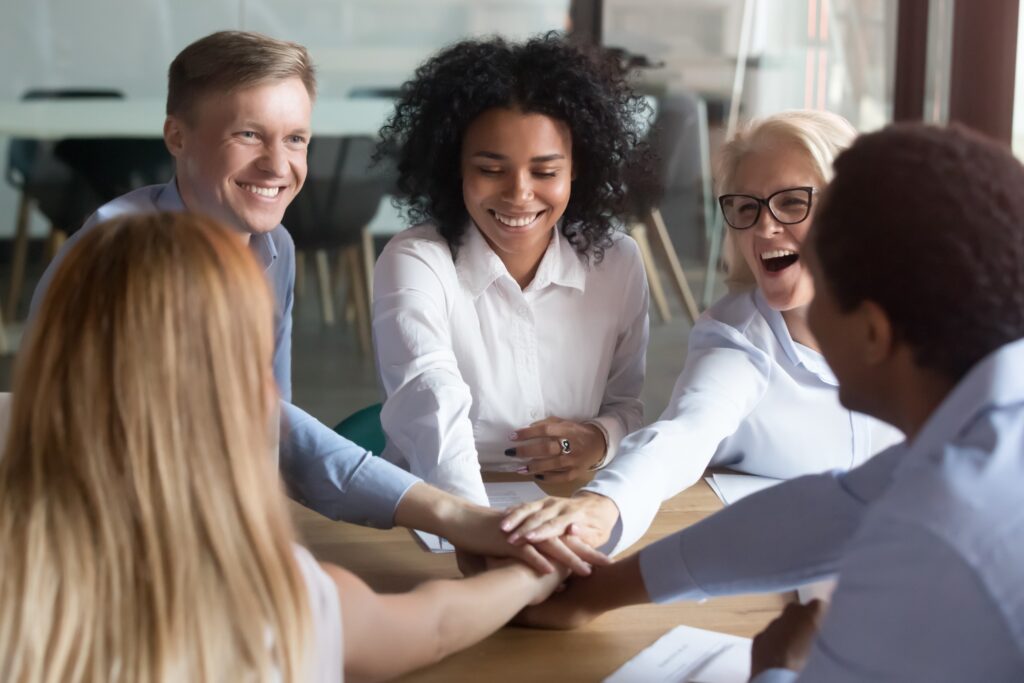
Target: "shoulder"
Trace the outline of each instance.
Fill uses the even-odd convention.
[[[638,245],[630,235],[619,232],[611,234],[612,244],[604,250],[602,260],[595,264],[595,268],[601,270],[609,270],[626,272],[639,270],[643,271],[643,263]]]
[[[165,185],[151,185],[134,190],[110,201],[97,209],[83,227],[87,228],[98,223],[121,216],[138,213],[153,213],[159,211],[156,200]]]
[[[425,262],[435,269],[449,269],[454,271],[454,260],[447,242],[440,234],[436,226],[430,223],[424,223],[404,230],[395,235],[386,245],[379,260],[386,263],[414,259]]]
[[[755,304],[753,291],[741,291],[728,294],[701,315],[692,329],[689,340],[689,348],[691,352],[698,349],[726,348],[737,349],[766,361],[773,355],[774,336],[769,325]]]

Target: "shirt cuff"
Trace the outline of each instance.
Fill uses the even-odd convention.
[[[619,533],[613,554],[619,553],[636,543],[648,529],[661,505],[661,501],[647,492],[639,491],[614,468],[600,472],[597,477],[580,490],[598,494],[611,499],[616,505],[619,511]]]
[[[619,444],[625,435],[625,431],[620,420],[616,417],[611,415],[603,415],[587,421],[598,427],[602,432],[606,438],[607,448],[605,456],[601,464],[602,469],[610,463],[617,453]]]
[[[639,556],[640,569],[646,590],[652,602],[663,603],[681,600],[704,600],[710,596],[696,584],[689,571],[683,556],[680,531],[641,549]]]
[[[799,673],[790,669],[780,668],[774,668],[763,671],[757,676],[751,679],[750,683],[792,683],[797,680]]]
[[[367,452],[365,461],[357,469],[348,487],[345,491],[343,503],[346,508],[363,511],[363,518],[354,520],[358,524],[374,528],[387,529],[394,527],[394,518],[398,505],[410,487],[420,482],[419,478],[404,470],[386,461]]]
[[[426,482],[440,489],[479,505],[489,507],[489,500],[482,479],[479,462],[474,452],[471,456],[446,460],[440,463],[424,478]]]

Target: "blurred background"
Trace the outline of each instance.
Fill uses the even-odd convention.
[[[738,122],[790,108],[828,109],[846,117],[862,132],[899,120],[962,121],[1021,149],[1024,144],[1024,107],[1016,107],[1019,20],[1017,0],[584,0],[289,0],[2,0],[0,99],[0,156],[5,162],[5,182],[0,183],[0,310],[2,314],[0,389],[8,390],[11,361],[34,284],[51,254],[97,205],[136,186],[169,180],[172,171],[160,138],[167,65],[186,44],[221,28],[254,30],[307,45],[318,67],[320,93],[313,124],[318,141],[310,153],[310,175],[326,205],[304,191],[285,220],[300,249],[294,353],[296,401],[329,423],[379,398],[367,330],[368,271],[381,244],[406,224],[389,202],[389,169],[365,170],[374,135],[399,85],[434,51],[462,38],[498,34],[514,40],[553,30],[569,33],[573,40],[615,50],[655,109],[651,140],[662,158],[661,173],[667,192],[657,215],[633,227],[635,237],[648,243],[653,302],[646,417],[653,419],[662,409],[682,363],[692,314],[722,293],[718,249],[721,227],[713,200],[711,171],[717,148]]]

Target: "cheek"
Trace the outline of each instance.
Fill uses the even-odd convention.
[[[755,266],[757,265],[753,251],[753,229],[741,231],[733,230],[730,235],[736,246],[737,250],[741,253],[744,260],[747,265],[751,270],[756,272]]]

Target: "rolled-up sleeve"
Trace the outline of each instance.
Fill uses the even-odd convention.
[[[418,253],[412,241],[389,245],[378,261],[375,270],[373,327],[379,372],[387,397],[381,415],[382,425],[392,447],[405,457],[412,472],[431,484],[477,503],[488,505],[482,481],[470,413],[473,395],[461,375],[453,348],[448,318],[448,296],[442,277],[430,262],[430,254]]]
[[[280,470],[291,495],[301,503],[329,518],[379,528],[391,528],[394,524],[395,510],[408,488],[419,481],[417,477],[372,454],[336,433],[293,404],[281,402]]]

